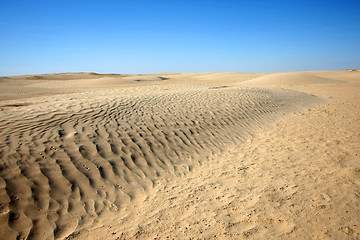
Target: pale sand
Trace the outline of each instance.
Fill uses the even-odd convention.
[[[360,154],[360,71],[318,71],[313,72],[255,74],[233,73],[214,73],[196,74],[164,73],[152,75],[125,75],[82,73],[0,77],[0,239],[245,239],[360,239]]]

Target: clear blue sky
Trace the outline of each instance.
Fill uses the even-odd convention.
[[[107,1],[55,0],[0,0],[0,75],[28,74],[87,71],[103,73],[207,72],[213,71],[226,72],[232,71],[243,72],[297,71],[312,70],[332,70],[354,68],[360,68],[360,1],[334,0],[319,1],[313,0],[262,1],[200,0]]]

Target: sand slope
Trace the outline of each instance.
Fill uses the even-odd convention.
[[[251,85],[274,86],[292,86],[302,85],[325,84],[338,84],[343,82],[340,80],[324,77],[305,72],[296,72],[294,73],[275,73],[267,74],[263,76],[243,82],[243,84]]]
[[[356,222],[359,216],[359,163],[358,159],[359,127],[358,97],[359,78],[346,72],[342,75],[336,72],[308,72],[298,73],[265,74],[261,76],[241,74],[224,74],[224,82],[219,73],[207,74],[169,74],[88,77],[92,74],[82,73],[82,79],[49,78],[29,84],[41,90],[37,98],[20,98],[1,102],[0,145],[0,235],[12,239],[77,239],[189,238],[193,237],[234,239],[251,238],[354,238],[359,237],[359,228]],[[26,92],[29,85],[20,82],[16,87],[10,78],[0,83]],[[291,90],[279,89],[286,84]],[[271,89],[262,86],[271,85]]]

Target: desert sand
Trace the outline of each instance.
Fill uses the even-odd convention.
[[[0,239],[360,239],[360,70],[349,71],[323,71],[251,74],[243,73],[163,73],[147,75],[79,73],[65,73],[0,77]]]

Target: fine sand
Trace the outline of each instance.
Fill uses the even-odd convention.
[[[98,74],[92,73],[69,73],[0,77],[0,239],[283,239],[360,239],[360,71],[313,71],[307,72],[251,74],[239,73],[164,73],[149,75]]]

